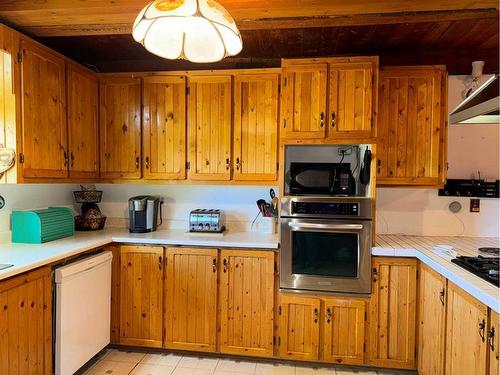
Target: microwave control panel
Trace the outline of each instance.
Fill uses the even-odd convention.
[[[292,214],[315,215],[329,215],[352,216],[359,216],[359,203],[346,202],[330,203],[306,202],[292,202]]]

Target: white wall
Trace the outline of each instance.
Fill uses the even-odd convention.
[[[481,213],[469,213],[470,202],[469,198],[447,197],[439,197],[436,189],[423,189],[379,188],[377,192],[377,233],[400,233],[420,235],[500,236],[500,218],[499,199],[481,199]],[[449,125],[448,150],[449,178],[462,178],[469,179],[473,174],[477,178],[477,171],[481,171],[481,177],[493,180],[499,179],[499,155],[500,143],[499,132],[500,126],[496,124],[480,125],[462,125]],[[449,76],[449,110],[455,108],[460,102],[464,76]],[[449,203],[455,200],[463,205],[462,211],[455,215],[448,210]]]

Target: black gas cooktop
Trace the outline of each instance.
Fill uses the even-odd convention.
[[[475,257],[459,256],[452,260],[452,262],[466,269],[476,275],[482,278],[499,287],[500,287],[499,271],[500,265],[500,257],[485,257],[481,256]]]

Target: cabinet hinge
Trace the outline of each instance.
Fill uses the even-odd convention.
[[[22,164],[26,161],[25,160],[24,153],[20,153],[19,156],[19,163]]]
[[[364,320],[367,321],[367,313],[365,310],[364,315]]]
[[[186,86],[186,95],[190,95],[190,87],[188,86]]]
[[[23,61],[23,55],[21,51],[20,50],[17,54],[17,59],[18,63],[22,63]]]
[[[278,84],[278,94],[282,93],[281,92],[281,84]]]
[[[284,87],[288,86],[287,85],[287,78],[284,78]]]
[[[166,337],[166,328],[164,328],[163,331],[163,341]]]
[[[281,344],[281,337],[278,337],[278,346],[282,345]]]
[[[417,357],[417,347],[415,347],[414,351],[414,355],[416,359]]]
[[[366,352],[366,342],[364,342],[363,345],[363,352]]]
[[[186,170],[190,170],[190,162],[188,162],[190,161],[186,162]]]
[[[273,346],[276,346],[276,341],[277,341],[275,336],[274,338],[273,336]]]
[[[374,119],[372,116],[371,121],[371,128],[375,127],[374,126]]]
[[[276,170],[279,171],[279,162],[277,162],[276,165]]]
[[[416,278],[418,281],[419,277],[419,270],[416,270]]]
[[[280,305],[278,308],[278,315],[282,315],[282,308]]]

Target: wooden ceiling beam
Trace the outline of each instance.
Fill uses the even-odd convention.
[[[474,19],[485,19],[498,18],[499,14],[496,9],[483,9],[479,10],[439,11],[412,13],[407,12],[391,14],[366,14],[347,16],[292,17],[288,18],[281,17],[275,18],[248,19],[237,21],[238,27],[241,31],[252,30],[293,29],[325,27],[361,26],[372,25],[382,25],[406,23],[421,23],[450,21]],[[118,23],[116,24],[96,24],[32,26],[23,28],[32,35],[43,37],[71,36],[86,35],[98,35],[131,34],[131,25],[127,23]]]
[[[387,0],[383,1],[363,0],[317,0],[313,2],[309,0],[295,0],[292,5],[289,0],[218,0],[233,16],[239,28],[244,30],[350,26],[359,25],[377,25],[401,23],[432,22],[447,20],[456,20],[498,17],[498,1],[494,0]],[[6,23],[35,36],[63,36],[86,35],[124,34],[131,32],[131,26],[136,16],[148,0],[4,0],[0,8],[0,19]]]

